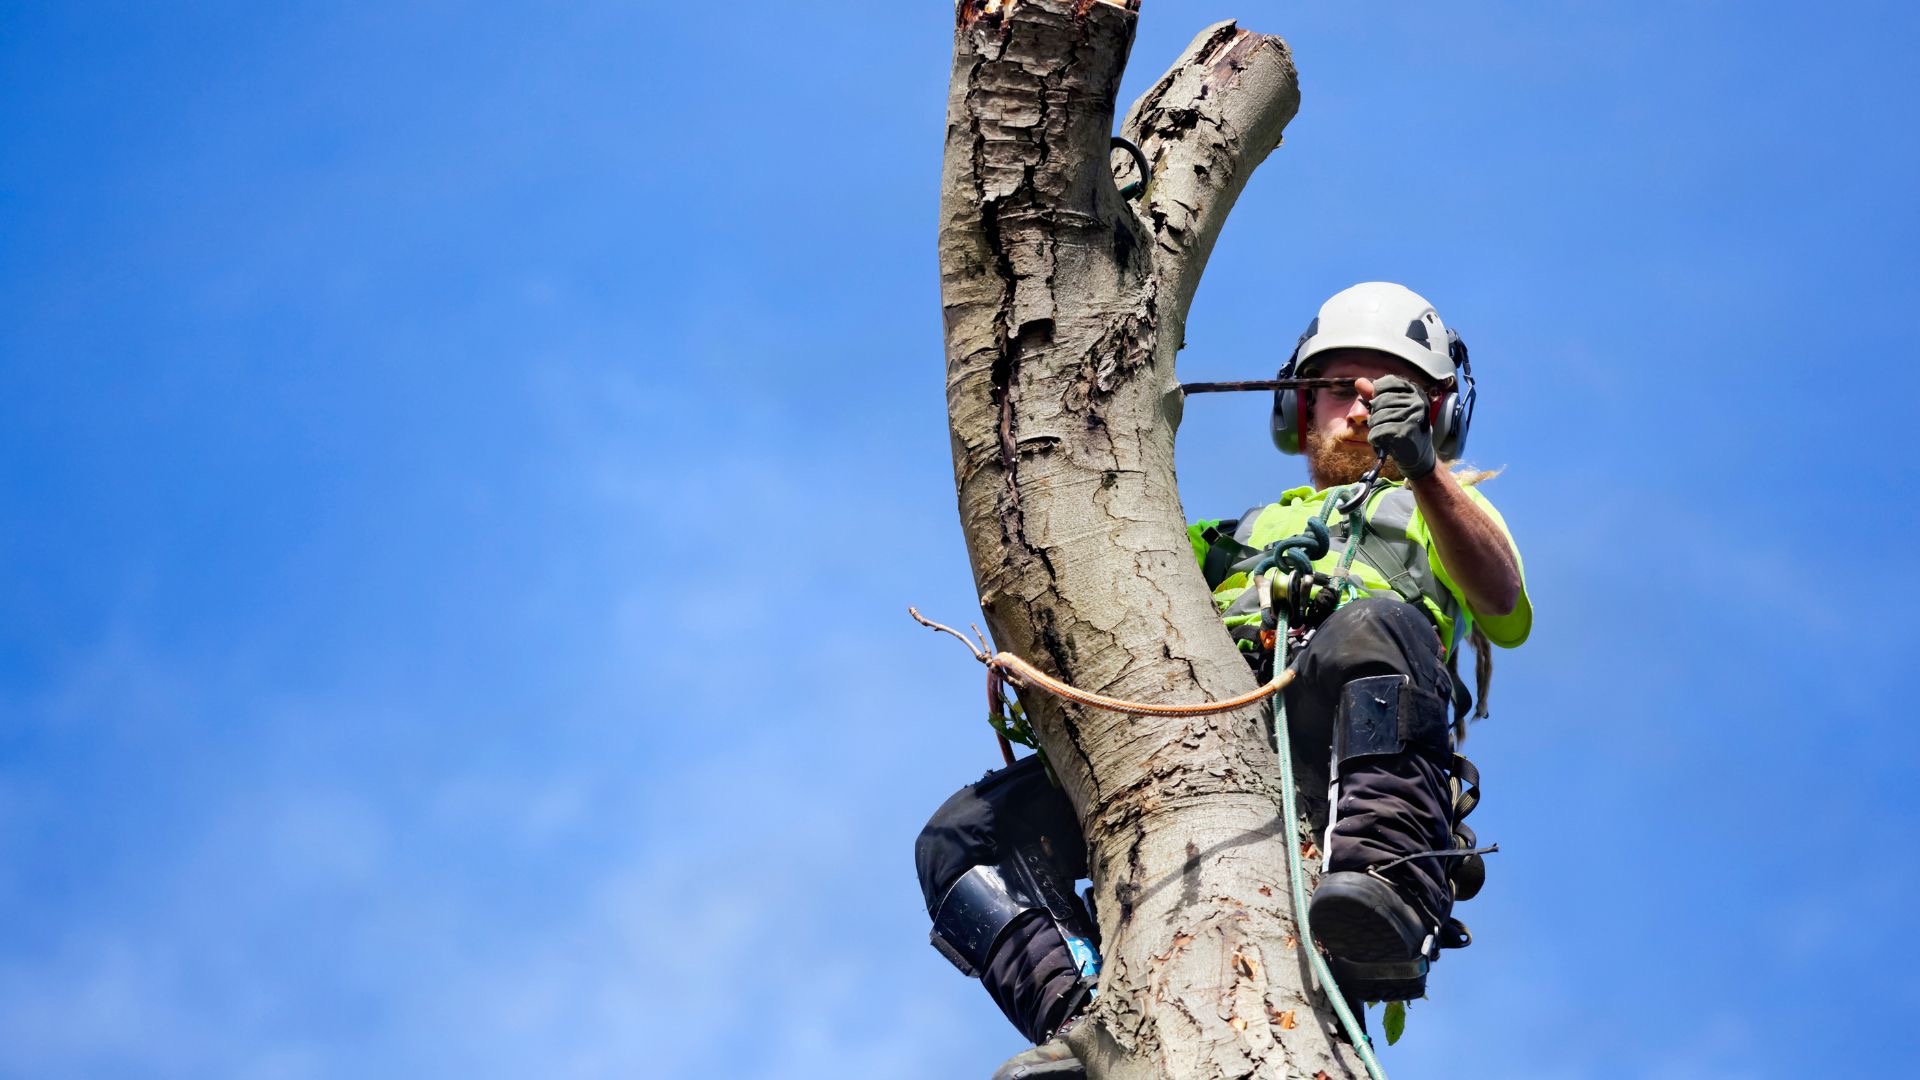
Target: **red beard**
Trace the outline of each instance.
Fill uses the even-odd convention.
[[[1343,441],[1326,437],[1317,431],[1310,430],[1305,433],[1305,447],[1311,481],[1318,490],[1357,483],[1376,461],[1378,455],[1371,445]],[[1403,479],[1396,463],[1390,456],[1381,471],[1381,476],[1393,480]]]

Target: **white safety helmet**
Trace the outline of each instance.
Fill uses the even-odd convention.
[[[1300,340],[1295,360],[1295,374],[1309,376],[1316,366],[1313,359],[1334,350],[1359,348],[1388,353],[1409,363],[1437,382],[1453,376],[1455,365],[1448,352],[1446,329],[1430,302],[1402,285],[1385,282],[1365,282],[1346,289],[1326,300]]]
[[[1341,291],[1326,301],[1300,338],[1295,350],[1280,371],[1280,378],[1304,377],[1315,373],[1315,359],[1338,349],[1366,349],[1385,353],[1409,363],[1439,385],[1451,382],[1435,401],[1431,414],[1437,450],[1443,458],[1456,458],[1464,449],[1476,394],[1466,349],[1458,334],[1448,330],[1429,301],[1400,284],[1367,281]],[[1302,452],[1300,424],[1304,415],[1304,394],[1298,391],[1276,390],[1271,431],[1276,446],[1289,455]]]

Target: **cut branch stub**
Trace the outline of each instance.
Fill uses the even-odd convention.
[[[1021,0],[963,0],[956,7],[959,26],[966,27],[984,21],[999,24]],[[1076,14],[1084,14],[1097,4],[1104,4],[1120,8],[1128,12],[1138,12],[1140,0],[1079,0],[1072,6]]]
[[[1284,129],[1298,111],[1297,78],[1289,49],[1281,38],[1241,29],[1227,21],[1202,31],[1168,72],[1129,110],[1121,133],[1141,146],[1153,165],[1155,180],[1148,191],[1147,211],[1158,248],[1173,258],[1163,260],[1161,276],[1182,322],[1223,223],[1252,172],[1282,140]]]

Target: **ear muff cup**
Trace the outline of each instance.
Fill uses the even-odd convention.
[[[1455,386],[1438,395],[1431,404],[1429,418],[1436,454],[1443,459],[1456,459],[1462,456],[1471,415],[1473,391],[1471,376],[1462,371],[1456,373]]]
[[[1466,429],[1471,410],[1472,391],[1470,383],[1464,396],[1457,388],[1446,391],[1435,400],[1430,416],[1436,454],[1443,459],[1458,459],[1464,452]]]
[[[1449,328],[1447,332],[1449,356],[1455,366],[1454,385],[1436,400],[1429,415],[1437,455],[1444,459],[1457,459],[1464,454],[1476,398],[1476,390],[1467,347],[1457,331]],[[1272,441],[1283,454],[1296,455],[1303,453],[1302,427],[1305,415],[1304,390],[1275,390],[1270,427]],[[1295,376],[1300,346],[1312,335],[1311,325],[1275,377],[1286,380]]]
[[[1283,454],[1297,455],[1303,452],[1301,434],[1304,411],[1304,391],[1275,390],[1270,429],[1273,443]],[[1298,346],[1281,367],[1275,378],[1286,379],[1294,377],[1298,352]]]
[[[1445,459],[1457,459],[1464,455],[1476,397],[1475,381],[1471,372],[1470,357],[1463,339],[1456,330],[1449,328],[1447,334],[1449,356],[1455,367],[1454,386],[1441,398],[1433,425],[1435,449],[1438,456]]]

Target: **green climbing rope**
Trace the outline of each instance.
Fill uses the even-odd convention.
[[[1289,837],[1287,852],[1293,906],[1300,945],[1305,952],[1312,970],[1372,1080],[1386,1080],[1384,1071],[1373,1052],[1371,1043],[1346,1001],[1325,959],[1313,942],[1309,918],[1304,869],[1301,859],[1299,836]],[[1294,828],[1298,828],[1297,791],[1291,759],[1290,743],[1283,695],[1274,695],[1274,747],[1280,762],[1284,817]],[[1361,505],[1351,512],[1349,518],[1350,541],[1342,562],[1343,571],[1350,563],[1365,525],[1365,506]],[[1277,662],[1283,667],[1290,620],[1284,611],[1280,614],[1275,648],[1283,651]],[[1330,509],[1334,501],[1330,497],[1326,506]],[[1322,533],[1326,510],[1322,509]]]

